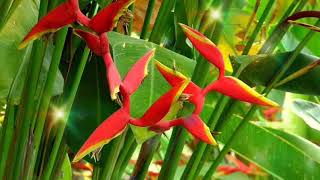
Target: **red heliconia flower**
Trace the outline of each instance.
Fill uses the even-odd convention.
[[[215,81],[204,89],[202,89],[192,82],[189,83],[187,87],[182,93],[189,97],[188,101],[195,105],[195,109],[192,115],[188,117],[183,118],[179,118],[175,120],[167,121],[162,121],[151,127],[148,129],[158,132],[162,132],[167,130],[174,126],[180,125],[185,127],[189,132],[197,138],[201,140],[210,144],[216,144],[211,134],[210,135],[210,130],[201,119],[199,115],[202,111],[204,104],[205,97],[208,92],[214,90],[223,94],[239,100],[262,105],[271,106],[276,106],[277,104],[270,100],[264,97],[252,89],[241,81],[233,77],[221,76],[219,80]],[[181,73],[169,68],[157,61],[156,66],[159,71],[172,87],[176,85],[187,79],[188,78]]]
[[[267,106],[278,106],[276,103],[266,98],[255,91],[243,82],[238,79],[234,77],[228,76],[224,76],[225,69],[224,68],[224,61],[222,57],[221,53],[217,47],[207,38],[199,32],[185,25],[180,24],[182,28],[186,35],[193,45],[199,52],[205,58],[211,63],[219,69],[220,73],[218,80],[217,80],[210,84],[203,90],[201,90],[201,94],[204,96],[211,91],[216,91],[220,93],[230,97],[238,100],[260,105]],[[171,76],[171,78],[166,78],[171,85],[175,84],[174,80],[175,81],[179,82],[182,78],[181,74],[178,76]],[[177,73],[167,73],[163,76],[175,75]],[[196,95],[192,94],[192,96],[202,96],[200,95]],[[157,66],[160,68],[162,66]],[[166,72],[165,70],[161,72]],[[197,86],[193,84],[192,86]]]
[[[142,81],[147,74],[147,67],[148,63],[154,54],[154,50],[149,52],[136,63],[127,74],[123,81],[121,82],[120,87],[120,92],[123,98],[123,106],[109,117],[93,132],[80,149],[74,158],[73,162],[75,162],[81,159],[86,155],[91,152],[106,144],[111,140],[119,135],[125,130],[129,123],[135,125],[146,127],[150,124],[154,124],[162,120],[169,111],[171,106],[179,99],[181,93],[182,93],[189,82],[187,81],[175,86],[170,90],[162,96],[150,107],[142,118],[137,119],[130,117],[130,97],[133,92],[139,87]]]
[[[255,165],[251,163],[248,165],[245,164],[234,156],[230,155],[227,156],[228,161],[232,162],[235,166],[226,165],[222,165],[217,168],[217,170],[218,172],[223,174],[224,175],[229,175],[238,172],[240,172],[244,174],[251,175],[266,175],[265,173],[260,171]]]
[[[119,0],[109,5],[103,9],[95,16],[91,19],[84,15],[81,11],[78,4],[78,0],[67,0],[66,2],[61,4],[57,7],[51,11],[39,21],[25,37],[19,46],[20,49],[26,47],[27,44],[32,41],[47,33],[54,32],[62,28],[75,22],[77,22],[85,26],[90,28],[94,31],[99,34],[110,31],[116,24],[119,18],[123,13],[123,9],[127,7],[132,4],[134,0]]]

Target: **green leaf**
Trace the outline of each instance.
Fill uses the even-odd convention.
[[[253,162],[272,175],[280,179],[317,179],[320,175],[320,160],[319,155],[314,154],[320,154],[320,148],[300,137],[290,134],[284,132],[274,133],[275,130],[269,130],[254,124],[255,123],[248,123],[243,129],[232,145],[232,149],[248,160]],[[241,120],[238,116],[234,116],[227,121],[225,126],[222,130],[221,134],[217,139],[224,144],[228,139]],[[281,136],[277,135],[281,133]]]
[[[292,107],[294,113],[296,114],[304,120],[306,124],[312,128],[317,130],[320,131],[320,105],[309,101],[298,99],[297,99],[293,101],[293,103]]]
[[[282,66],[287,60],[290,55],[290,51],[285,53],[279,53],[271,55],[267,55],[241,56],[235,59],[241,64],[248,64],[242,73],[240,79],[253,86],[258,85],[266,86],[274,75]],[[320,68],[316,67],[309,72],[298,77],[288,82],[275,88],[281,90],[300,94],[315,95],[320,95],[320,79],[317,77],[320,77]],[[319,59],[320,58],[304,54],[299,54],[296,61],[292,65],[284,76],[286,77],[310,64]]]
[[[13,100],[15,104],[19,103],[21,96],[29,62],[32,63],[32,58],[30,55],[31,46],[23,50],[17,50],[18,45],[24,37],[36,22],[38,14],[38,1],[31,1],[23,0],[15,9],[10,16],[7,22],[4,26],[0,31],[0,65],[1,69],[0,74],[0,100],[3,100],[7,98],[12,83],[15,78],[18,80],[15,84]],[[48,71],[51,59],[51,53],[48,49],[42,68],[40,79],[39,88],[44,82],[45,78]],[[59,73],[56,81],[54,87],[53,95],[61,94],[63,90],[63,79],[60,73]],[[28,16],[24,15],[28,13]],[[38,95],[40,92],[38,89]]]
[[[63,162],[61,170],[62,170],[60,176],[59,175],[58,180],[70,180],[74,179],[72,177],[72,169],[69,157],[68,158],[68,153],[67,155],[66,153],[65,158]]]

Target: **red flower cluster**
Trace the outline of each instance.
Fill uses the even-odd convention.
[[[167,130],[173,126],[182,125],[194,136],[209,144],[215,145],[216,143],[210,132],[209,128],[203,122],[199,116],[203,107],[206,94],[213,90],[236,99],[257,104],[271,106],[277,105],[256,92],[236,78],[225,76],[224,62],[220,52],[212,42],[198,32],[185,25],[181,25],[188,38],[202,55],[220,70],[220,74],[218,80],[202,89],[189,80],[189,79],[180,73],[170,69],[156,61],[156,66],[165,79],[172,85],[171,89],[157,100],[145,113],[141,118],[133,118],[130,114],[130,97],[138,88],[148,73],[148,63],[155,54],[155,50],[151,50],[132,66],[123,81],[112,59],[109,48],[109,42],[106,33],[115,27],[117,21],[124,11],[134,0],[119,0],[110,4],[91,19],[85,16],[80,10],[77,0],[67,0],[67,2],[60,5],[49,13],[39,21],[24,39],[19,47],[24,47],[31,41],[48,32],[54,32],[63,27],[71,24],[77,22],[90,29],[91,32],[76,29],[74,32],[86,41],[89,48],[96,54],[103,57],[107,72],[107,79],[109,86],[111,97],[113,100],[117,99],[118,95],[122,97],[122,107],[105,120],[90,136],[77,153],[73,161],[78,161],[91,152],[101,147],[122,133],[129,124],[142,127],[149,127],[149,129],[157,132],[161,132]],[[195,110],[191,116],[187,117],[183,117],[169,121],[165,120],[173,105],[183,100],[187,100],[195,105]]]
[[[267,174],[260,170],[255,164],[251,163],[250,162],[248,166],[234,156],[230,155],[228,155],[227,158],[227,160],[235,165],[235,166],[226,165],[222,165],[218,167],[218,175],[229,175],[238,172],[240,172],[247,175],[262,176],[268,175]]]
[[[243,82],[238,79],[234,77],[229,76],[225,76],[225,70],[224,61],[221,53],[214,43],[207,38],[199,32],[185,25],[180,24],[187,37],[202,56],[206,59],[212,64],[219,69],[219,75],[218,80],[213,82],[203,89],[202,89],[191,81],[186,88],[183,93],[190,97],[188,101],[195,105],[195,109],[192,115],[188,117],[182,118],[177,119],[172,121],[161,121],[156,125],[151,127],[150,130],[160,131],[164,131],[170,129],[170,127],[178,125],[183,125],[186,129],[190,130],[190,125],[195,126],[199,126],[196,122],[200,122],[200,114],[203,108],[205,100],[205,96],[211,91],[215,91],[235,99],[242,101],[265,106],[278,106],[276,103],[266,98],[255,91]],[[156,66],[161,73],[169,83],[173,86],[182,82],[188,78],[181,73],[167,67],[159,62],[157,62]],[[185,123],[190,121],[195,121],[192,123]]]

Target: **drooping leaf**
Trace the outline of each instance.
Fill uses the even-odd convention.
[[[320,105],[312,102],[300,99],[295,99],[297,100],[294,100],[292,105],[293,109],[293,112],[302,118],[305,122],[308,125],[312,128],[317,130],[320,131]]]
[[[66,154],[62,165],[61,171],[58,175],[58,180],[72,180],[73,175],[72,174],[72,169],[68,155],[69,154]]]
[[[288,59],[291,53],[292,52],[278,53],[271,55],[240,56],[240,57],[235,59],[242,64],[248,64],[240,76],[240,79],[246,83],[252,86],[259,85],[266,86],[274,75],[282,66]],[[320,75],[320,67],[316,67],[311,71],[299,77],[277,87],[275,88],[277,89],[289,92],[304,94],[313,95],[320,95],[320,79],[318,78]],[[310,64],[319,59],[320,58],[304,54],[299,54],[296,61],[293,63],[283,77],[286,77]]]
[[[39,4],[35,1],[31,2],[24,0],[17,6],[15,11],[11,13],[9,19],[0,31],[0,65],[1,69],[0,74],[0,99],[2,100],[6,99],[10,88],[14,78],[18,80],[15,84],[15,89],[18,90],[14,92],[14,98],[13,100],[15,104],[19,104],[27,72],[28,65],[32,60],[30,56],[31,47],[23,50],[17,50],[19,44],[23,38],[36,22],[37,21],[38,11],[37,7]],[[40,77],[40,82],[44,83],[45,77],[50,65],[51,57],[51,53],[49,49],[44,60]],[[58,73],[56,81],[54,85],[53,95],[61,94],[63,89],[63,79],[60,73]],[[29,16],[25,16],[26,13]],[[36,98],[39,96],[37,94]],[[40,85],[41,83],[37,84]]]
[[[310,179],[320,176],[320,161],[319,157],[313,154],[320,154],[320,148],[311,143],[305,143],[307,140],[300,138],[291,139],[294,137],[284,138],[267,129],[254,124],[250,122],[244,128],[235,139],[231,147],[233,150],[248,160],[253,162],[276,178],[285,179]],[[234,116],[226,121],[225,127],[221,131],[221,135],[216,139],[221,142],[225,143],[242,119],[238,116]],[[297,142],[305,144],[299,148],[295,145]],[[307,152],[303,149],[299,149],[302,147],[311,149]]]

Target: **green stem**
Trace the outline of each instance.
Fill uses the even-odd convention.
[[[172,13],[172,8],[174,7],[175,1],[176,0],[163,0],[159,11],[157,17],[152,31],[150,36],[149,41],[159,44],[164,34],[168,29],[169,26],[168,21],[170,20]]]
[[[137,147],[137,144],[135,140],[130,147],[123,161],[119,170],[118,177],[119,178],[121,179],[122,176],[125,171],[126,168],[129,163],[130,160]]]
[[[1,30],[3,26],[6,22],[8,14],[10,10],[10,8],[14,0],[4,0],[6,1],[2,1],[0,5],[0,28]]]
[[[135,168],[131,177],[133,179],[139,180],[143,180],[145,179],[151,162],[154,154],[158,148],[160,144],[161,135],[156,135],[156,136],[147,141],[143,143],[139,154],[138,160],[135,166]]]
[[[204,178],[205,179],[211,179],[211,177],[220,163],[221,161],[225,156],[229,150],[235,138],[240,136],[239,135],[244,126],[247,124],[254,114],[257,108],[257,106],[252,106],[244,118],[238,126],[232,135],[226,143],[224,147],[214,162],[210,167]],[[290,56],[287,61],[282,67],[273,77],[269,84],[262,92],[262,94],[266,94],[267,95],[272,89],[277,82],[283,77],[287,70],[292,64],[296,59],[296,58],[315,33],[314,31],[310,31],[305,37],[299,44],[294,51]],[[318,20],[316,24],[316,26],[320,26],[320,20]]]
[[[270,0],[267,5],[260,18],[258,23],[251,36],[250,37],[250,38],[246,44],[246,45],[242,53],[243,55],[247,55],[249,52],[255,40],[263,25],[263,24],[268,16],[269,12],[270,12],[275,1],[276,0]]]
[[[43,46],[43,42],[39,41],[35,41],[32,53],[32,62],[29,63],[29,70],[28,77],[25,84],[24,95],[23,99],[22,106],[19,110],[18,116],[17,118],[19,130],[16,135],[17,139],[13,152],[14,156],[13,157],[14,169],[16,170],[13,175],[13,179],[18,180],[21,172],[22,172],[22,166],[24,162],[24,158],[26,150],[28,138],[29,138],[30,127],[32,123],[33,119],[34,107],[34,98],[37,88],[37,84],[42,66],[44,49]],[[49,1],[45,0],[40,3],[39,15],[39,19],[46,14],[48,2]]]
[[[3,129],[4,134],[4,139],[2,142],[1,147],[0,166],[0,179],[4,179],[4,175],[6,167],[7,160],[11,143],[12,143],[14,128],[14,122],[15,118],[14,109],[14,105],[8,104],[6,114],[5,120],[3,121],[6,121],[6,127],[7,128]]]
[[[130,148],[135,142],[134,136],[130,130],[128,130],[126,137],[125,142],[122,149],[121,150],[120,154],[115,166],[113,174],[111,179],[120,179],[121,177],[121,175],[119,175],[120,169],[127,155],[130,150]]]
[[[175,173],[178,166],[178,165],[184,144],[185,137],[188,135],[186,130],[181,127],[178,127],[173,130],[176,131],[175,135],[171,137],[164,161],[162,166],[158,180],[170,180],[174,179]],[[174,140],[175,138],[179,140],[180,141],[176,141]]]
[[[146,39],[148,38],[147,35],[150,23],[150,22],[153,12],[155,4],[156,1],[154,0],[149,0],[148,7],[146,11],[146,13],[142,29],[140,37],[140,39]]]
[[[29,175],[25,177],[31,178],[36,159],[38,154],[39,144],[40,144],[43,130],[43,126],[44,126],[47,113],[49,107],[53,89],[54,87],[54,83],[56,79],[59,68],[59,65],[63,49],[65,39],[67,31],[67,27],[57,33],[57,38],[56,45],[52,58],[44,88],[40,104],[40,107],[38,111],[38,115],[36,121],[36,127],[35,129],[33,142],[34,144],[34,151],[32,151],[30,161],[30,165],[28,162],[28,166],[25,167],[25,172]]]
[[[63,137],[64,131],[66,124],[68,118],[78,89],[81,79],[83,73],[89,56],[90,50],[87,48],[85,48],[78,68],[76,73],[75,78],[72,83],[69,95],[68,96],[65,104],[64,107],[65,116],[64,116],[59,128],[58,131],[57,135],[55,139],[51,154],[50,155],[49,160],[44,172],[44,178],[42,179],[49,179],[51,175],[54,165],[55,162],[57,158],[57,154]],[[61,33],[61,36],[66,35]],[[43,126],[42,124],[42,128],[43,130]],[[64,42],[64,41],[65,40],[61,41]]]
[[[60,147],[58,152],[59,156],[59,158],[56,162],[54,166],[54,169],[50,179],[58,179],[58,178],[61,173],[61,168],[66,157],[67,153],[68,147],[66,143],[62,143]]]
[[[295,10],[294,12],[298,12],[299,11],[304,7],[307,2],[307,0],[302,0],[300,1],[293,1],[284,14],[281,18],[281,19],[271,34],[267,39],[260,50],[259,50],[258,54],[263,54],[272,53],[287,31],[289,29],[290,25],[291,24],[283,23],[284,19],[285,19],[291,14],[293,10],[296,6],[298,2],[300,2],[298,6]]]
[[[105,160],[105,164],[103,166],[102,173],[99,179],[107,180],[111,180],[112,174],[113,171],[120,152],[121,148],[123,145],[125,138],[126,130],[123,134],[113,140],[111,144],[110,150]]]
[[[130,36],[132,32],[133,24],[133,17],[131,17],[128,29],[128,35]],[[135,5],[134,3],[131,5],[130,5],[129,9],[133,15],[135,10]]]

